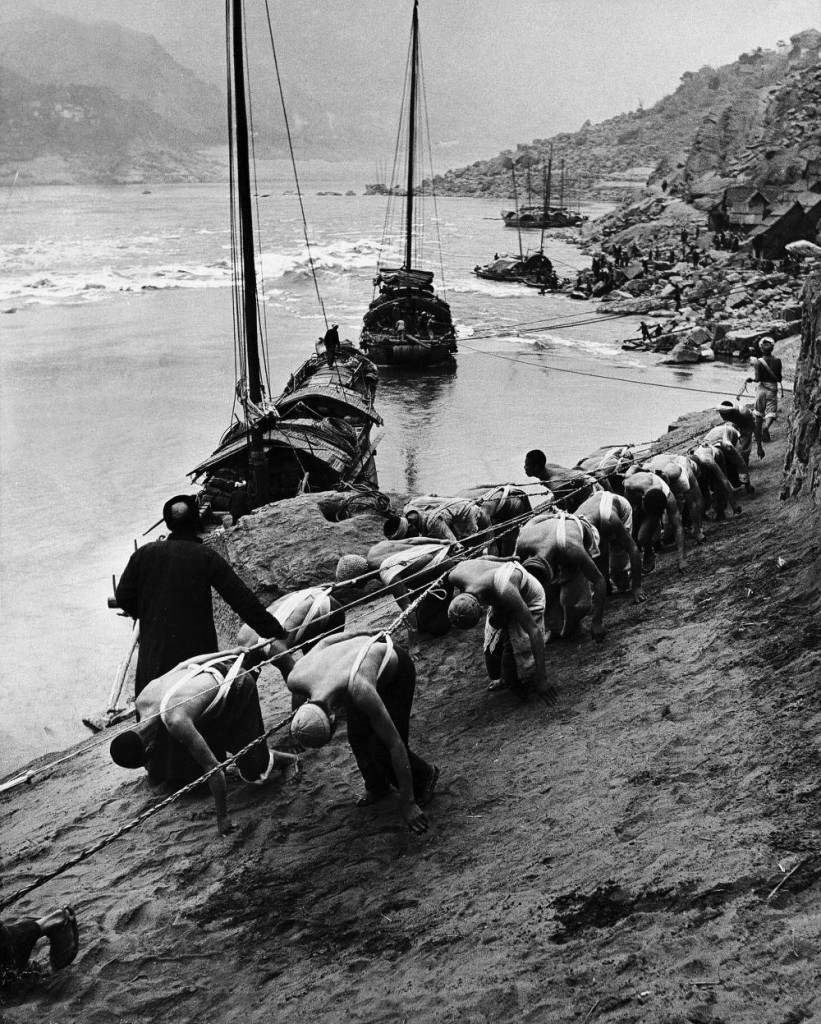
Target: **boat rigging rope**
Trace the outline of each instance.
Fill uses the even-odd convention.
[[[585,377],[631,384],[641,386],[714,395],[721,395],[726,397],[727,391],[691,387],[625,378],[613,375],[592,373],[588,371],[575,370],[565,367],[536,363],[499,353],[489,352],[467,345],[460,339],[459,346],[477,354],[525,365],[544,372],[556,372]],[[787,393],[791,393],[791,389],[786,389]]]
[[[315,263],[311,245],[308,235],[308,230],[301,189],[295,158],[289,119],[284,98],[284,93],[273,32],[269,4],[269,0],[265,0],[266,17],[280,100],[288,143],[289,151],[302,220],[303,230],[313,282],[326,330],[329,326],[326,311],[319,287]]]

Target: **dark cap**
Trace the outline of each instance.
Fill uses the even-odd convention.
[[[170,530],[192,530],[196,531],[202,529],[202,524],[197,500],[195,496],[182,494],[170,498],[163,507],[163,519]],[[174,507],[184,505],[186,510]]]

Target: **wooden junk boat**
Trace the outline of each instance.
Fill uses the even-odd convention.
[[[333,489],[348,484],[358,487],[379,488],[374,456],[378,436],[372,432],[384,422],[373,407],[379,373],[373,363],[348,344],[338,347],[335,365],[330,367],[325,353],[314,355],[298,368],[277,400],[250,409],[247,417],[228,428],[214,453],[191,472],[192,480],[203,479],[200,501],[204,511],[223,513],[228,510],[231,493],[240,482],[250,480],[249,451],[252,431],[261,435],[267,482],[266,497],[269,503],[309,491]]]
[[[243,0],[229,0],[229,49],[233,87],[229,121],[229,135],[233,157],[231,203],[231,218],[235,321],[234,338],[239,379],[235,389],[234,420],[211,455],[189,472],[194,481],[203,481],[199,500],[205,512],[225,512],[236,484],[246,483],[250,509],[311,490],[322,490],[343,485],[378,487],[371,430],[383,423],[373,407],[378,375],[373,363],[350,345],[339,345],[334,365],[329,365],[327,353],[319,351],[300,366],[277,398],[271,401],[266,356],[268,345],[258,313],[255,225],[250,171],[246,73],[243,40]]]
[[[544,170],[543,202],[541,205],[529,204],[519,206],[517,198],[515,171],[512,163],[514,200],[516,198],[516,208],[511,211],[502,211],[501,215],[506,227],[522,229],[543,229],[577,226],[588,218],[579,212],[566,207],[564,202],[565,184],[564,162],[562,161],[560,175],[559,201],[557,206],[551,204],[552,153]],[[528,185],[528,195],[532,191]]]
[[[417,133],[420,109],[419,86],[420,53],[419,42],[418,0],[414,0],[411,34],[407,118],[401,118],[406,123],[407,183],[403,191],[391,185],[390,196],[404,199],[404,261],[401,266],[379,265],[374,284],[377,291],[363,318],[360,349],[377,364],[403,367],[452,366],[457,347],[450,305],[434,292],[434,272],[417,268],[421,251],[421,225],[414,225],[420,196],[415,184]]]

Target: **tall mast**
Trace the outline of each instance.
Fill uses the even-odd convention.
[[[562,211],[564,208],[564,200],[565,178],[565,163],[563,158],[560,164],[560,195],[559,206]]]
[[[414,160],[417,80],[418,64],[418,0],[414,0],[412,23],[411,66],[411,76],[409,106],[408,161],[406,219],[406,248],[405,267],[409,272],[412,266],[413,206],[414,180]]]
[[[242,0],[231,0],[234,110],[236,154],[236,175],[242,264],[244,328],[249,401],[257,405],[261,400],[262,394],[258,331],[255,254],[250,174],[243,41]],[[249,495],[256,506],[265,503],[268,497],[268,468],[264,449],[262,428],[257,423],[250,428],[251,449],[249,457]]]
[[[521,230],[520,215],[520,211],[518,199],[517,186],[515,171],[515,159],[511,163],[512,182],[516,215],[516,222],[519,246],[519,254],[520,260],[524,258],[523,255]]]

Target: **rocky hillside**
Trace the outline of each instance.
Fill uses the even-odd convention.
[[[792,38],[789,52],[763,51],[741,55],[734,64],[685,73],[677,90],[650,108],[635,110],[596,125],[587,123],[577,132],[539,139],[485,161],[450,171],[434,180],[437,192],[445,194],[511,196],[511,160],[540,185],[547,157],[553,149],[554,197],[557,167],[564,163],[566,178],[588,196],[608,197],[624,191],[623,175],[633,168],[651,165],[650,181],[667,181],[672,192],[709,191],[720,188],[723,181],[746,177],[760,185],[788,183],[797,180],[821,153],[821,127],[816,116],[821,102],[821,65],[819,61],[820,34],[811,29]]]

